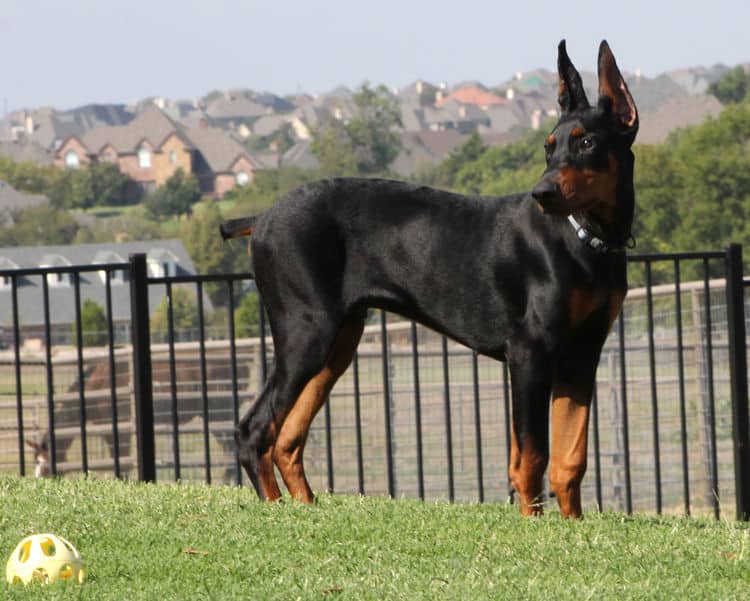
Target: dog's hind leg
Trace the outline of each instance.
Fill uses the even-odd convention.
[[[310,426],[315,416],[327,399],[332,388],[337,380],[349,366],[363,331],[364,321],[361,317],[349,317],[339,330],[334,345],[321,369],[307,382],[284,420],[275,445],[274,460],[292,497],[308,503],[314,501],[314,495],[305,475],[303,463],[303,453]]]
[[[299,404],[284,435],[277,462],[292,495],[309,501],[312,497],[301,469],[301,452],[310,422],[326,397],[330,388],[349,363],[361,334],[363,319],[358,317],[349,322],[342,317],[332,318],[323,311],[300,310],[295,319],[288,319],[274,330],[275,350],[275,362],[263,391],[256,402],[241,419],[235,435],[241,462],[261,499],[276,501],[281,495],[274,473],[274,449],[285,421],[292,410]]]
[[[277,427],[275,423],[271,400],[276,393],[278,379],[276,365],[272,365],[271,369],[263,390],[257,400],[241,419],[235,433],[235,439],[238,449],[240,462],[248,475],[259,497],[263,500],[272,501],[281,498],[281,493],[274,474],[272,456]]]

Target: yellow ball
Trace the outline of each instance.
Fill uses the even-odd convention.
[[[61,580],[70,580],[81,583],[84,577],[83,562],[79,553],[71,543],[65,539],[52,534],[34,534],[23,539],[18,545],[9,558],[6,567],[6,578],[8,582],[13,584],[20,583],[27,584],[33,581],[45,583],[51,583]]]

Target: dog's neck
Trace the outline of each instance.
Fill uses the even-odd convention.
[[[592,235],[601,239],[610,247],[625,247],[632,241],[632,227],[635,201],[633,183],[633,168],[634,158],[632,153],[628,148],[623,159],[619,162],[620,167],[616,189],[616,202],[614,207],[609,207],[605,210],[591,210],[574,213],[575,220]]]

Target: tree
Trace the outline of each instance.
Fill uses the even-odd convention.
[[[172,289],[172,303],[174,334],[176,340],[179,339],[190,340],[199,325],[197,300],[194,293],[184,288],[177,287]],[[168,323],[169,298],[165,295],[152,315],[150,322],[151,331],[155,338],[165,340],[168,334]]]
[[[130,180],[128,176],[121,173],[118,166],[112,163],[90,163],[83,168],[79,169],[65,169],[60,171],[47,190],[51,203],[58,208],[71,209],[88,209],[95,206],[109,206],[124,204],[126,188]]]
[[[81,319],[82,341],[82,346],[99,346],[104,345],[107,341],[108,336],[107,329],[107,322],[104,310],[101,306],[91,299],[87,299],[82,303],[81,310]],[[76,324],[72,323],[73,343],[76,344],[77,338],[77,331]]]
[[[235,311],[234,319],[235,323],[235,330],[237,337],[250,337],[259,335],[260,307],[259,298],[257,293],[249,293],[244,296]]]
[[[195,177],[191,175],[186,175],[180,167],[158,188],[145,199],[144,204],[147,213],[156,219],[190,213],[193,205],[199,201],[201,197],[200,187]]]
[[[247,262],[247,257],[244,244],[236,245],[224,241],[219,234],[219,226],[222,221],[222,215],[217,205],[213,201],[202,203],[196,207],[195,216],[182,227],[182,240],[198,272],[202,274],[211,274],[233,272],[239,254]],[[211,283],[206,285],[206,290],[213,302],[218,305],[226,305],[228,301],[228,287],[223,283]]]
[[[543,144],[548,132],[545,128],[529,132],[517,142],[500,147],[494,147],[483,150],[475,160],[469,160],[455,172],[454,187],[463,192],[476,194],[499,195],[513,194],[530,190],[545,170]]]
[[[12,158],[5,156],[0,156],[0,180],[4,181],[17,190],[31,194],[46,194],[52,184],[59,175],[60,171],[52,166],[42,167],[32,162],[23,161],[21,162],[15,162]]]
[[[70,244],[75,238],[81,227],[68,212],[48,206],[39,206],[13,213],[13,225],[0,227],[0,246],[21,246],[58,245]]]
[[[386,87],[381,85],[373,89],[366,82],[352,97],[358,114],[346,123],[332,119],[322,126],[315,134],[311,149],[320,163],[321,173],[325,175],[345,175],[349,174],[372,175],[385,173],[400,151],[400,138],[396,128],[401,125],[399,104],[389,93]]]
[[[440,186],[452,188],[456,186],[456,177],[459,171],[467,164],[478,160],[487,149],[486,145],[482,140],[478,132],[474,131],[464,143],[456,149],[434,169],[433,173],[429,175],[430,183]]]
[[[88,167],[91,189],[91,195],[93,206],[115,206],[124,204],[126,197],[126,189],[130,181],[128,176],[120,172],[118,165],[107,162],[90,163]]]
[[[286,122],[268,136],[252,135],[244,142],[250,151],[263,151],[270,150],[282,154],[294,145],[296,140],[294,133],[294,129],[291,123]]]
[[[261,213],[268,208],[277,200],[289,191],[313,180],[318,176],[315,172],[292,166],[282,166],[277,169],[257,171],[251,184],[244,186],[236,186],[225,194],[224,199],[234,201],[235,207],[231,212],[230,217]]]
[[[745,68],[741,66],[737,66],[724,74],[721,78],[709,86],[708,91],[716,97],[723,104],[737,103],[750,98],[750,74],[746,72]]]

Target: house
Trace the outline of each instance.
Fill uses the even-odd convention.
[[[164,183],[178,169],[196,176],[204,194],[219,197],[236,185],[244,185],[252,181],[255,171],[266,167],[261,161],[254,157],[226,131],[205,126],[190,129],[174,121],[151,102],[128,125],[97,128],[79,136],[71,136],[62,143],[55,154],[55,165],[62,168],[77,168],[90,162],[110,162],[118,164],[119,169],[131,179],[132,184],[126,194],[129,200],[134,201],[151,192]]]
[[[198,179],[203,193],[209,195],[220,198],[229,190],[238,185],[243,186],[252,182],[256,171],[265,169],[266,165],[255,155],[250,153],[245,147],[225,131],[217,128],[204,127],[184,130],[186,138],[189,140],[194,151],[193,158],[192,171]]]
[[[641,144],[656,144],[664,142],[670,132],[677,129],[701,124],[710,117],[717,118],[723,109],[722,104],[713,96],[698,95],[672,99],[655,111],[646,112],[641,114],[637,142]]]
[[[49,200],[45,195],[31,194],[26,194],[18,191],[4,181],[0,180],[0,225],[8,226],[13,225],[15,212],[30,208],[49,204]]]
[[[432,131],[440,131],[454,129],[461,133],[470,133],[480,126],[490,127],[490,119],[486,111],[482,110],[479,106],[471,104],[463,104],[452,98],[438,107],[424,107],[423,112],[423,120],[427,128]]]
[[[102,127],[91,130],[81,135],[69,136],[55,152],[55,165],[64,168],[77,168],[90,162],[106,162],[117,163],[121,172],[127,175],[134,184],[126,195],[132,200],[151,192],[161,185],[179,168],[188,173],[192,173],[192,146],[182,132],[182,128],[168,117],[154,104],[150,104],[127,125]]]
[[[449,129],[442,131],[404,132],[401,136],[401,147],[398,155],[390,166],[391,171],[403,177],[422,173],[433,167],[446,158],[468,139],[468,135],[460,133],[455,129]]]
[[[55,156],[48,150],[36,142],[25,138],[21,138],[16,140],[6,140],[0,141],[0,156],[8,157],[15,162],[30,162],[40,166],[47,166],[52,165]]]
[[[463,105],[472,105],[480,108],[485,111],[491,106],[502,105],[509,102],[505,99],[476,84],[470,84],[454,89],[451,93],[446,96],[439,94],[435,102],[435,106],[441,107],[447,103],[453,101]]]
[[[131,253],[146,253],[149,277],[192,275],[196,269],[180,240],[154,240],[140,242],[0,248],[0,271],[27,268],[98,264],[127,262]],[[56,273],[47,276],[51,330],[53,344],[69,344],[76,313],[74,282],[70,273]],[[22,340],[28,343],[44,339],[44,312],[42,276],[26,276],[17,279],[18,312]],[[130,290],[127,284],[127,272],[112,272],[110,285],[115,336],[118,341],[129,341],[131,324],[130,305]],[[80,275],[80,302],[90,299],[104,308],[106,304],[105,271],[88,271]],[[5,324],[4,333],[6,343],[12,343],[12,283],[7,271],[0,279],[0,323]],[[149,286],[149,305],[151,314],[160,303],[165,294],[164,286]],[[204,306],[212,310],[210,300],[204,296]]]
[[[7,116],[5,120],[10,124],[10,140],[27,140],[35,142],[43,148],[52,151],[56,150],[65,139],[71,136],[80,136],[89,130],[101,127],[126,124],[134,118],[134,114],[123,105],[110,105],[91,104],[66,111],[58,111],[50,107],[45,107],[34,110],[24,110],[16,111]]]

